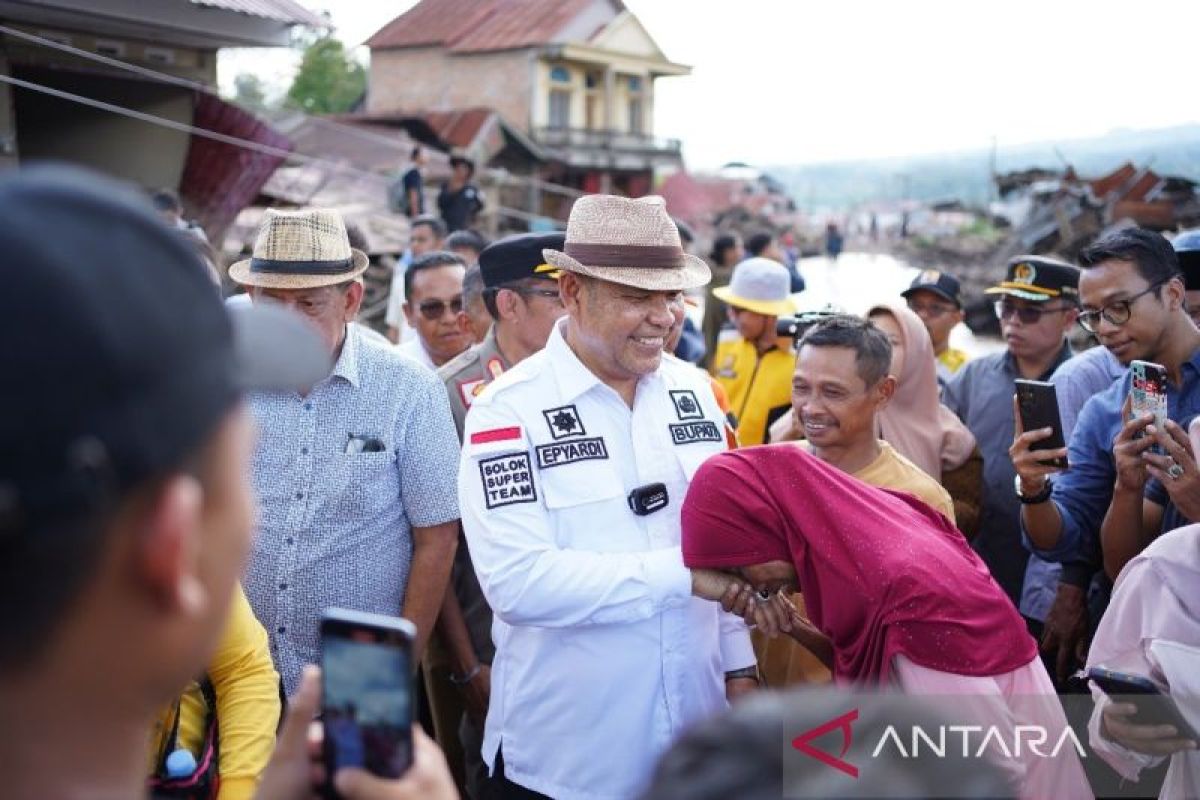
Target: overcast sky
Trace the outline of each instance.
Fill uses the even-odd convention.
[[[986,148],[995,136],[998,146],[1097,135],[1118,128],[1151,128],[1200,121],[1200,101],[1192,99],[1200,67],[1194,33],[1200,28],[1200,3],[1195,0],[1141,0],[1135,3],[1100,0],[955,0],[625,0],[670,59],[693,66],[692,76],[660,79],[656,85],[655,133],[683,139],[688,166],[707,169],[735,159],[766,166]],[[312,9],[330,8],[341,39],[355,46],[416,2],[412,0],[300,0]],[[295,64],[294,54],[238,51],[222,57],[221,82],[227,87],[237,72],[251,71],[285,89]]]

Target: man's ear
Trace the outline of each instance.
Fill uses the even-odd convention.
[[[516,305],[519,299],[519,293],[515,290],[504,288],[496,292],[495,297],[495,303],[500,319],[513,321],[516,317]]]
[[[140,510],[139,532],[135,544],[137,577],[161,610],[168,613],[195,614],[205,601],[204,589],[196,573],[200,547],[200,520],[203,492],[198,479],[189,475],[178,474],[167,479],[154,493]]]
[[[580,306],[581,297],[584,291],[584,284],[577,275],[564,269],[560,274],[559,283],[560,295],[568,312],[577,311]]]
[[[1168,309],[1172,312],[1184,307],[1185,290],[1183,282],[1178,278],[1171,278],[1164,286],[1164,297]]]
[[[475,335],[471,318],[465,310],[457,314],[455,321],[456,326],[459,332],[474,341]]]
[[[886,407],[894,396],[897,385],[897,381],[895,377],[889,374],[884,376],[877,385],[875,389],[877,400],[877,409],[881,410]]]
[[[355,320],[359,312],[364,295],[364,286],[361,280],[356,280],[350,284],[345,292],[344,301],[345,303],[344,314],[346,322],[351,322]]]

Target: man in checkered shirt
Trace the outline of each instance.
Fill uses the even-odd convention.
[[[455,488],[459,445],[444,389],[435,375],[365,336],[352,322],[361,304],[366,256],[348,245],[341,217],[336,212],[314,210],[285,213],[269,211],[251,258],[231,266],[230,277],[248,287],[254,302],[279,302],[303,316],[321,332],[336,361],[330,375],[305,393],[257,393],[248,400],[260,432],[251,472],[258,498],[258,530],[245,580],[246,595],[270,636],[272,654],[289,694],[296,690],[303,665],[320,660],[319,624],[322,613],[331,606],[407,617],[418,627],[415,659],[419,659],[443,598],[457,541],[458,508]]]

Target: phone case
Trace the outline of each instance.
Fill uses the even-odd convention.
[[[1131,400],[1131,413],[1135,418],[1149,413],[1154,415],[1154,424],[1161,430],[1168,415],[1167,386],[1167,374],[1165,368],[1155,363],[1140,361],[1133,361],[1130,367],[1132,379],[1130,396]]]
[[[1027,431],[1048,427],[1053,429],[1052,435],[1031,445],[1031,450],[1047,450],[1060,449],[1066,446],[1062,433],[1062,426],[1057,401],[1055,385],[1046,382],[1018,379],[1015,383],[1019,411],[1023,429]],[[1067,460],[1063,458],[1046,458],[1039,461],[1064,469],[1068,467]]]

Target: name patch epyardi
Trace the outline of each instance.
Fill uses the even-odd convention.
[[[535,448],[537,456],[537,464],[540,470],[582,461],[609,458],[604,440],[600,436],[572,441],[542,445]]]
[[[493,509],[513,504],[537,502],[537,497],[529,454],[525,452],[483,459],[478,462],[486,508]]]

